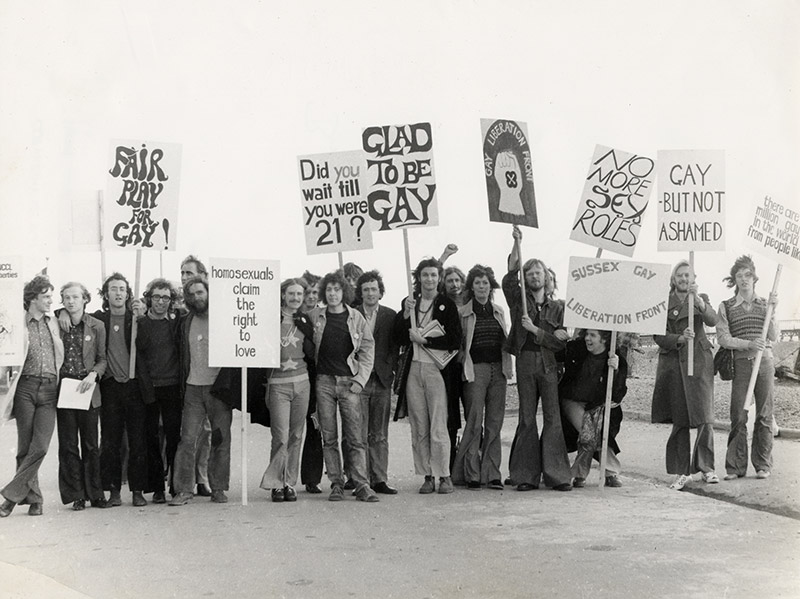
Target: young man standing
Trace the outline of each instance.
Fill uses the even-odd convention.
[[[14,477],[0,492],[4,500],[0,507],[0,517],[8,517],[17,503],[29,503],[29,515],[35,516],[42,515],[43,498],[38,484],[38,472],[47,452],[55,426],[56,416],[58,374],[64,361],[64,348],[55,319],[48,315],[51,308],[53,287],[47,277],[40,275],[25,285],[23,293],[23,305],[26,312],[23,333],[24,363],[20,373],[12,383],[7,397],[13,398],[13,403],[3,410],[2,418],[16,417],[18,439],[17,466]]]

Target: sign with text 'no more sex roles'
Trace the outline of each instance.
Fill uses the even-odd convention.
[[[653,186],[655,163],[651,158],[599,145],[594,152],[571,233],[570,239],[627,256],[632,256],[641,226],[642,219]]]
[[[278,261],[211,258],[209,269],[209,365],[213,367],[278,367],[280,360],[280,277]]]
[[[309,254],[331,253],[373,248],[366,193],[366,167],[363,151],[350,151],[297,157],[302,199],[302,210],[307,252]]]
[[[417,123],[408,125],[391,125],[367,127],[362,131],[362,148],[366,154],[367,174],[367,197],[372,231],[383,231],[413,227],[438,225],[438,207],[432,150],[433,144],[431,123]]]
[[[146,141],[114,140],[111,144],[104,199],[103,247],[112,249],[174,250],[177,231],[178,202],[181,161],[181,145]]]
[[[662,251],[723,251],[725,247],[725,151],[701,150],[660,150],[657,157],[658,171],[658,223],[657,227],[658,235],[657,250]]]
[[[23,300],[22,258],[18,257],[0,256],[0,366],[23,366],[25,359],[23,352],[23,331],[25,326]]]
[[[587,328],[646,334],[663,334],[666,328],[667,302],[669,291],[669,279],[671,270],[669,265],[610,259],[570,257],[564,316],[564,325],[568,327]]]

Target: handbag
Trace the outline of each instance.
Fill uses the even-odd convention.
[[[725,381],[732,380],[734,376],[734,363],[733,350],[727,349],[720,347],[714,355],[714,373],[719,375],[721,379]]]

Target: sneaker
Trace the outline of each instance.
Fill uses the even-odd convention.
[[[423,485],[420,487],[419,492],[421,494],[432,494],[435,490],[435,484],[433,476],[426,475]]]
[[[724,476],[723,480],[728,481],[735,480],[741,477],[737,474],[733,473],[728,473]]]
[[[609,487],[618,488],[623,486],[617,475],[610,475],[605,477],[605,486]]]
[[[173,496],[169,503],[170,506],[181,506],[186,504],[192,500],[194,494],[185,492],[181,492],[174,496]]]
[[[334,484],[328,499],[330,501],[342,501],[344,498],[344,491],[342,485]]]
[[[379,498],[377,495],[369,485],[363,485],[357,492],[356,497],[358,501],[369,502],[378,502]]]
[[[702,475],[702,479],[705,483],[712,484],[716,484],[720,482],[718,475],[713,471],[709,472],[704,472]]]
[[[449,494],[454,492],[454,487],[450,476],[446,477],[439,477],[439,485],[438,494]]]
[[[228,498],[223,490],[212,490],[210,498],[211,502],[223,504],[228,502]]]
[[[767,470],[758,470],[756,474],[756,478],[761,479],[765,479],[770,477],[771,476],[771,472]]]
[[[581,477],[575,477],[572,484],[574,489],[575,488],[584,488],[585,486],[585,478]]]
[[[692,480],[691,476],[683,474],[677,476],[669,488],[673,490],[679,490],[677,491],[683,490],[686,485]]]

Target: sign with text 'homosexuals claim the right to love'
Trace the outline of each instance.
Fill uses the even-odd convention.
[[[568,327],[586,328],[645,334],[663,334],[666,328],[667,304],[671,267],[667,265],[624,260],[577,257],[572,256],[570,260],[565,302],[564,325]]]
[[[278,367],[280,360],[280,278],[278,261],[211,258],[209,268],[209,367]]]

